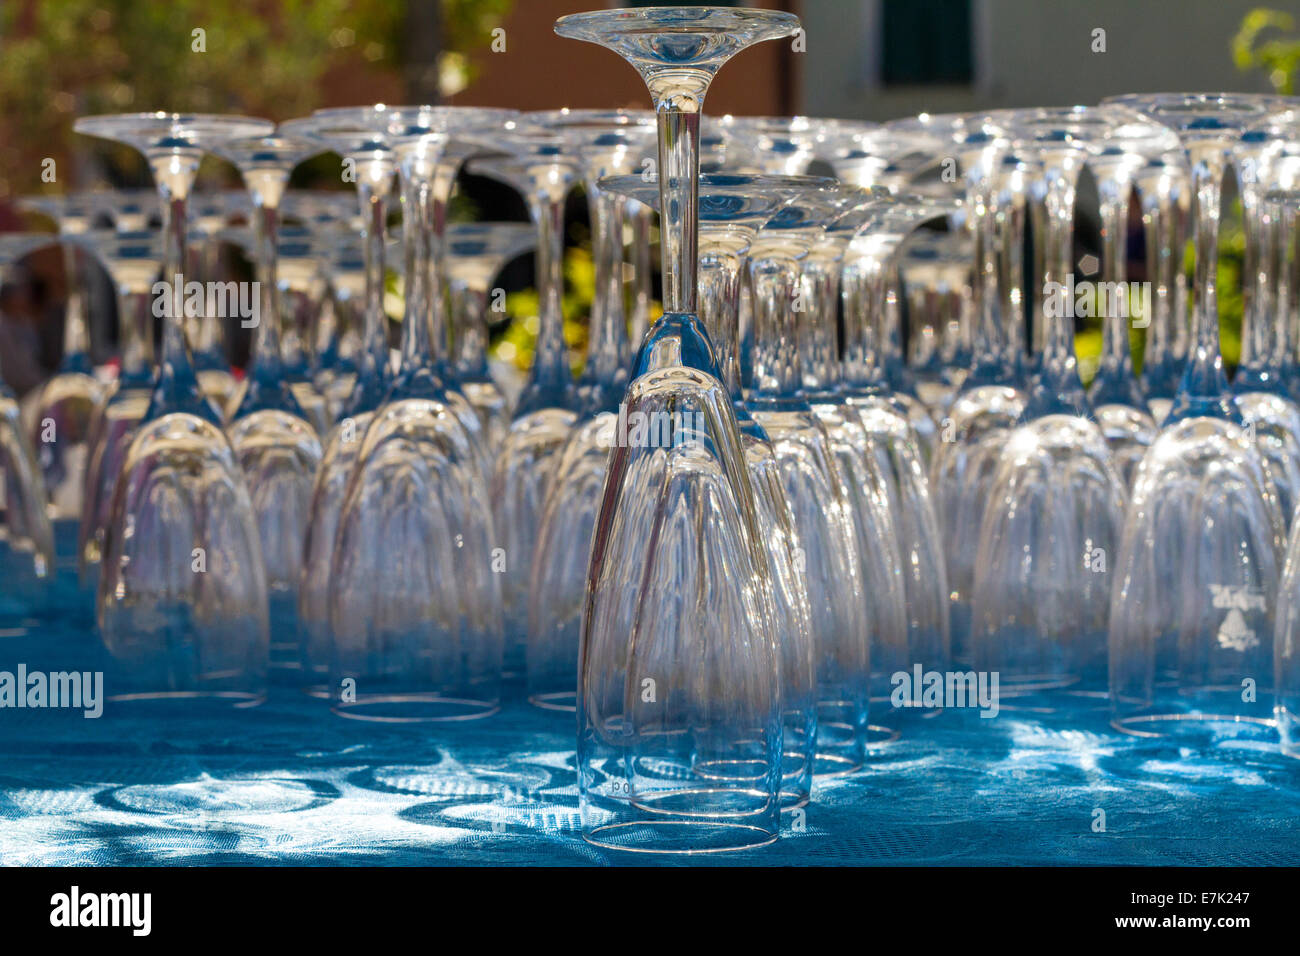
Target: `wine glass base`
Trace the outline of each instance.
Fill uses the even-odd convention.
[[[529,695],[528,700],[533,706],[546,710],[572,713],[577,711],[576,703],[577,699],[576,691],[562,691]]]
[[[746,824],[682,821],[636,821],[599,826],[583,833],[583,839],[589,844],[606,849],[642,853],[694,855],[755,849],[776,842],[778,833],[765,828]]]
[[[220,714],[257,707],[266,702],[267,696],[265,692],[239,691],[159,691],[107,695],[105,703],[113,706],[114,716],[126,714],[133,717],[148,718],[201,718],[210,714]]]
[[[789,813],[805,807],[811,803],[810,795],[807,791],[783,789],[780,794],[781,813]]]
[[[1144,738],[1175,738],[1188,741],[1199,740],[1206,742],[1227,738],[1241,739],[1250,738],[1271,741],[1277,738],[1277,725],[1273,719],[1229,714],[1199,713],[1153,714],[1111,719],[1111,727],[1123,733]]]
[[[901,736],[900,729],[883,725],[872,724],[867,726],[866,748],[875,749],[891,745],[899,740]],[[930,711],[934,713],[938,711]]]
[[[822,778],[844,776],[851,774],[860,770],[863,766],[862,760],[837,754],[831,754],[819,752],[815,755],[813,772],[815,778]]]
[[[395,694],[363,696],[354,701],[334,703],[330,709],[337,715],[350,719],[386,723],[456,722],[481,719],[496,714],[500,709],[499,702],[495,701],[445,697],[430,693]]]

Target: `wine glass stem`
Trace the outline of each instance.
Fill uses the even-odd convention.
[[[884,286],[880,311],[880,348],[883,365],[887,368],[903,362],[902,331],[901,326],[902,318],[900,301],[901,285],[896,264],[888,269],[884,278]]]
[[[885,265],[882,255],[856,255],[847,262],[841,276],[841,300],[845,324],[845,348],[843,364],[843,381],[855,388],[873,388],[880,385],[881,373],[876,324],[876,316],[880,300],[883,296]]]
[[[1278,368],[1285,370],[1294,361],[1291,352],[1293,339],[1291,323],[1298,310],[1297,296],[1300,292],[1300,231],[1296,228],[1300,222],[1300,205],[1288,201],[1273,211],[1268,225],[1271,254],[1270,262],[1275,264],[1275,280],[1272,291],[1276,330],[1275,354]]]
[[[134,383],[147,382],[152,374],[154,358],[151,305],[153,296],[150,282],[146,282],[143,287],[118,281],[116,290],[121,342],[121,362],[120,379]]]
[[[1145,353],[1144,365],[1159,367],[1175,358],[1178,346],[1175,338],[1185,334],[1186,316],[1179,313],[1183,242],[1181,233],[1178,188],[1167,167],[1153,175],[1139,180],[1139,191],[1143,199],[1143,222],[1146,257],[1153,282],[1153,299]]]
[[[996,265],[996,291],[993,297],[1001,314],[996,333],[1009,367],[1018,367],[1024,346],[1025,288],[1024,251],[1025,222],[1030,203],[1022,185],[1021,174],[1017,171],[999,178],[999,207],[991,218],[996,244],[992,257]]]
[[[198,393],[184,326],[185,320],[184,272],[187,250],[187,198],[199,165],[199,157],[169,153],[149,159],[159,193],[164,243],[163,276],[171,307],[165,313],[160,371],[157,386],[147,417],[175,410],[189,398],[201,398]]]
[[[532,381],[548,386],[560,386],[568,380],[569,374],[567,351],[563,335],[562,293],[563,289],[563,245],[564,199],[562,194],[549,196],[535,203],[533,214],[538,226],[537,267],[540,285],[539,292],[539,324]]]
[[[452,293],[459,298],[458,313],[461,317],[460,330],[459,365],[464,373],[481,379],[489,375],[487,352],[489,336],[486,318],[488,301],[488,289],[466,286]]]
[[[622,292],[622,269],[623,255],[622,236],[624,200],[620,197],[597,189],[594,183],[587,183],[588,196],[594,197],[595,248],[595,273],[596,287],[592,310],[591,336],[588,349],[587,378],[599,382],[609,382],[627,363],[628,342]]]
[[[700,258],[698,275],[699,309],[702,320],[715,348],[722,375],[722,380],[733,400],[741,400],[742,392],[739,352],[739,320],[740,274],[743,258],[725,247],[711,243],[705,234],[700,239]]]
[[[650,306],[653,296],[652,291],[651,236],[654,212],[652,208],[637,203],[632,216],[632,254],[634,270],[633,283],[633,313],[630,329],[631,343],[634,351],[638,349],[649,325]]]
[[[662,216],[661,233],[664,310],[670,313],[695,313],[697,306],[697,249],[699,112],[665,108],[657,103],[660,170],[659,181]]]
[[[990,185],[992,157],[987,150],[968,165],[966,201],[968,210],[966,223],[972,243],[974,266],[972,277],[972,290],[976,321],[976,338],[973,360],[975,367],[990,371],[990,366],[1001,362],[1004,350],[1002,330],[998,320],[997,285],[997,264],[994,252],[994,218]]]
[[[816,392],[828,391],[840,383],[835,316],[838,296],[840,260],[836,257],[805,262],[802,276],[803,292],[807,299],[810,316],[797,330],[801,357],[800,362],[804,388]]]
[[[385,273],[385,232],[387,216],[387,196],[391,182],[392,168],[390,162],[376,161],[367,165],[384,167],[368,169],[373,175],[360,175],[357,184],[362,215],[365,222],[364,265],[365,271],[365,305],[362,348],[367,362],[381,379],[385,378],[388,356],[386,318],[383,308]]]
[[[91,345],[86,313],[86,299],[84,291],[84,274],[80,266],[80,259],[76,246],[69,243],[64,245],[64,263],[68,286],[64,328],[63,354],[65,361],[72,356],[88,356]]]
[[[1192,192],[1195,252],[1195,280],[1193,290],[1193,324],[1192,347],[1195,351],[1194,359],[1198,364],[1211,363],[1217,367],[1221,365],[1217,302],[1218,235],[1221,211],[1221,185],[1225,168],[1224,149],[1219,143],[1194,144],[1189,150],[1192,167]]]
[[[802,384],[794,312],[791,305],[799,278],[799,264],[797,260],[785,257],[770,257],[750,264],[754,302],[754,357],[753,388],[755,392],[770,397],[792,396],[798,393]]]
[[[1101,225],[1103,242],[1102,255],[1103,264],[1102,277],[1109,289],[1124,289],[1127,271],[1126,248],[1130,185],[1126,178],[1111,175],[1102,177],[1099,184]],[[1098,305],[1107,304],[1103,321],[1102,364],[1127,369],[1130,365],[1126,309],[1117,308],[1117,303],[1099,289],[1097,296]]]
[[[1240,363],[1244,367],[1257,367],[1266,362],[1270,354],[1268,317],[1269,313],[1268,289],[1269,275],[1263,247],[1263,211],[1260,199],[1260,186],[1256,175],[1260,162],[1257,156],[1239,157],[1236,163],[1242,215],[1244,245],[1242,267],[1242,296],[1243,302]]]
[[[1046,198],[1047,228],[1045,252],[1046,266],[1046,283],[1055,289],[1068,289],[1069,276],[1072,270],[1073,221],[1075,200],[1077,165],[1072,158],[1048,161]],[[1044,368],[1074,361],[1074,327],[1070,308],[1053,309],[1046,318],[1040,366]]]
[[[255,204],[253,215],[257,256],[261,315],[254,340],[254,364],[258,376],[278,379],[281,367],[281,322],[278,286],[278,205],[260,199]]]

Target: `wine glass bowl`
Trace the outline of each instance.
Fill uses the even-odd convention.
[[[97,599],[99,631],[116,667],[109,701],[173,701],[186,708],[197,699],[219,706],[248,707],[265,698],[269,650],[266,584],[258,531],[242,473],[225,436],[212,424],[187,413],[170,413],[140,425],[125,457],[112,501]]]
[[[1239,425],[1206,417],[1193,417],[1164,428],[1139,467],[1117,559],[1109,636],[1109,662],[1112,723],[1118,730],[1141,735],[1191,735],[1221,723],[1260,726],[1272,723],[1274,605],[1281,569],[1284,527],[1261,462]]]

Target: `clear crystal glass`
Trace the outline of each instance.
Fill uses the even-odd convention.
[[[6,583],[0,601],[0,619],[18,621],[48,609],[56,566],[54,535],[47,509],[48,496],[35,451],[24,429],[18,400],[10,388],[0,379],[0,479],[3,483],[3,522],[0,526],[0,571]],[[29,253],[58,241],[57,237],[47,234],[11,233],[0,236],[0,278],[6,278],[14,263]]]
[[[738,422],[773,584],[772,594],[780,643],[783,734],[781,801],[783,811],[806,805],[810,798],[815,754],[817,716],[813,664],[812,614],[798,531],[781,479],[780,468],[770,438],[749,412],[742,395],[739,338],[740,287],[747,267],[749,249],[759,227],[772,218],[803,189],[833,189],[833,179],[714,173],[702,175],[700,188],[699,267],[700,317],[716,350],[718,364]],[[626,176],[601,181],[602,189],[632,198],[650,208],[659,207],[658,178]]]
[[[271,133],[271,123],[242,117],[151,113],[79,118],[76,131],[132,145],[144,155],[153,173],[162,209],[164,279],[170,308],[166,310],[162,350],[150,404],[130,444],[115,485],[105,532],[97,603],[99,632],[115,663],[111,699],[176,707],[247,707],[265,699],[268,661],[268,619],[266,581],[257,526],[244,478],[221,426],[221,415],[200,387],[185,334],[182,277],[185,269],[188,234],[187,202],[203,152],[224,141]]]
[[[737,421],[697,308],[699,119],[709,80],[729,57],[750,44],[793,34],[798,18],[771,11],[712,8],[652,8],[583,13],[558,20],[556,32],[609,47],[633,63],[648,84],[658,117],[664,314],[646,334],[624,404],[629,411],[666,424],[668,440],[614,446],[593,546],[579,662],[578,773],[584,838],[601,846],[652,852],[713,852],[762,845],[778,837],[782,760],[782,683],[768,564]]]
[[[497,453],[491,479],[491,497],[499,543],[506,561],[502,584],[506,633],[506,673],[510,678],[525,673],[530,579],[545,502],[560,452],[577,419],[583,401],[574,381],[563,331],[563,218],[565,198],[580,175],[580,162],[559,133],[524,121],[498,144],[509,154],[497,159],[475,161],[471,169],[509,184],[524,196],[537,231],[536,282],[539,305],[538,328],[532,368],[514,409],[512,423]]]
[[[1025,399],[1014,335],[1009,333],[1023,322],[1015,305],[1019,300],[1019,271],[1014,267],[1022,255],[1024,215],[1028,186],[1025,166],[1011,152],[1006,134],[995,124],[981,117],[959,118],[924,117],[916,122],[889,124],[898,129],[946,130],[953,142],[966,184],[964,224],[973,246],[972,294],[974,301],[974,327],[971,332],[970,367],[947,417],[939,422],[939,437],[930,462],[929,481],[940,531],[947,548],[947,569],[951,600],[950,619],[954,659],[967,664],[970,656],[970,602],[980,525],[1003,442],[1023,411]]]
[[[93,608],[110,515],[113,491],[136,428],[148,409],[154,380],[154,286],[162,261],[162,241],[156,232],[116,232],[112,230],[93,230],[78,235],[74,240],[101,263],[114,284],[119,320],[120,365],[117,377],[109,389],[92,425],[83,496],[85,504],[78,532],[78,572],[81,586]]]
[[[1002,696],[1045,695],[1048,703],[1059,690],[1102,696],[1106,685],[1106,635],[1111,591],[1110,562],[1117,551],[1125,503],[1125,485],[1079,379],[1075,354],[1073,317],[1048,290],[1067,288],[1073,268],[1073,230],[1077,181],[1093,143],[1099,142],[1115,121],[1103,111],[1079,109],[1027,111],[1000,118],[1014,141],[1016,153],[1045,182],[1043,344],[1019,426],[1010,433],[999,454],[980,528],[973,585],[971,635],[973,663],[978,671],[997,673]]]
[[[589,325],[587,362],[576,387],[579,405],[577,417],[558,454],[540,515],[530,577],[525,660],[529,701],[547,709],[575,710],[578,643],[591,542],[600,505],[608,456],[618,428],[619,405],[628,385],[629,348],[622,287],[624,194],[604,191],[601,177],[627,174],[640,168],[653,150],[656,130],[653,114],[646,112],[568,110],[529,116],[562,136],[566,146],[581,158],[581,171],[592,223],[596,290]]]
[[[84,505],[85,472],[90,452],[91,427],[104,396],[104,386],[94,375],[87,310],[84,268],[76,242],[63,242],[67,298],[64,317],[62,358],[54,375],[43,384],[33,417],[36,428],[32,438],[49,500],[49,507],[59,564],[74,562],[78,526]],[[92,225],[95,213],[95,194],[74,194],[65,196],[31,196],[18,201],[20,206],[53,218],[65,240],[85,232]]]
[[[1282,578],[1279,588],[1277,622],[1274,638],[1274,662],[1276,686],[1275,715],[1284,754],[1300,758],[1300,523],[1293,522]],[[1285,167],[1274,169],[1269,177],[1275,186],[1261,197],[1264,215],[1263,223],[1277,269],[1273,290],[1277,321],[1285,325],[1291,323],[1300,307],[1300,159],[1293,158]]]
[[[270,651],[273,674],[296,683],[302,678],[304,654],[297,613],[304,541],[314,479],[323,452],[318,434],[298,400],[282,360],[282,311],[278,274],[280,218],[279,207],[292,172],[299,163],[324,150],[318,143],[279,135],[228,140],[213,149],[239,169],[250,195],[260,309],[254,336],[252,362],[243,385],[232,404],[228,433],[236,458],[244,472],[260,535],[272,634]]]
[[[1191,349],[1181,385],[1159,435],[1138,468],[1115,572],[1109,635],[1110,693],[1113,725],[1128,733],[1195,737],[1213,733],[1271,733],[1275,614],[1285,528],[1264,459],[1250,440],[1222,368],[1215,283],[1222,179],[1242,127],[1257,121],[1268,108],[1266,100],[1231,94],[1170,94],[1122,98],[1122,102],[1177,132],[1192,166],[1192,209],[1196,252]]]

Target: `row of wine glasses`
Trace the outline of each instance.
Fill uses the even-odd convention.
[[[584,838],[617,849],[708,853],[774,841],[782,814],[813,799],[817,778],[859,772],[874,750],[960,700],[899,696],[900,677],[994,678],[1004,706],[1042,713],[1107,712],[1116,728],[1139,735],[1280,734],[1284,752],[1300,754],[1300,545],[1290,517],[1300,498],[1300,391],[1293,334],[1300,317],[1300,106],[1286,98],[1229,94],[1139,95],[1087,106],[862,121],[701,116],[709,80],[740,49],[797,31],[792,14],[731,8],[649,8],[565,16],[556,32],[612,48],[642,73],[655,109],[541,112],[383,105],[330,109],[279,124],[240,117],[156,113],[81,118],[77,131],[133,146],[149,161],[158,196],[119,192],[37,200],[60,233],[4,236],[3,263],[61,241],[73,290],[65,314],[65,360],[26,425],[14,396],[3,399],[5,617],[38,614],[65,549],[79,567],[79,596],[116,664],[115,701],[219,708],[255,706],[275,683],[325,699],[340,716],[379,721],[462,721],[494,714],[513,684],[540,710],[576,712],[578,785]],[[534,362],[519,389],[493,374],[487,349],[493,279],[507,261],[533,250],[538,298]],[[1240,180],[1247,261],[1241,367],[1229,382],[1219,347],[1215,265],[1223,177]],[[596,289],[579,373],[564,337],[564,209],[575,186],[588,196]],[[462,170],[500,180],[524,197],[531,223],[448,223],[448,205]],[[91,374],[88,263],[101,263],[116,291],[121,360],[109,385]],[[1077,199],[1085,169],[1097,184],[1102,241],[1098,282],[1075,275]],[[322,151],[336,153],[356,196],[288,190],[294,167]],[[211,153],[238,168],[247,192],[192,193],[200,159]],[[1075,354],[1075,319],[1102,318],[1102,353],[1088,389]],[[244,248],[257,281],[220,283],[222,243]],[[252,320],[251,359],[239,377],[224,345],[237,319]],[[658,217],[663,314],[650,314],[650,225]],[[388,272],[401,275],[400,347],[389,349]],[[1141,216],[1146,278],[1136,281],[1127,242],[1131,212]],[[1189,222],[1194,232],[1195,276],[1181,270]],[[186,274],[210,280],[193,307]],[[1129,339],[1145,328],[1140,375]],[[34,428],[54,421],[54,448]]]

